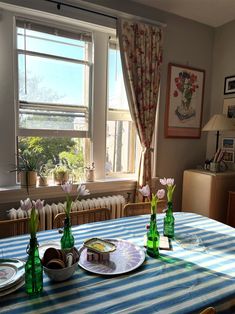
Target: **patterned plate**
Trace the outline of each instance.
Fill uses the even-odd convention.
[[[21,280],[17,281],[17,283],[16,283],[9,288],[4,290],[1,290],[0,293],[0,297],[2,297],[11,293],[17,290],[23,286],[25,282],[23,277]]]
[[[109,261],[96,262],[94,261],[87,261],[87,248],[83,246],[80,249],[80,258],[78,263],[80,267],[86,270],[96,274],[105,275],[117,275],[126,273],[136,269],[144,262],[145,258],[145,251],[141,247],[137,246],[130,242],[125,240],[119,239],[104,239],[116,244],[116,249],[114,252],[110,253],[110,257]]]
[[[15,259],[0,259],[0,291],[2,291],[8,289],[14,285],[18,284],[18,282],[23,280],[24,274],[25,272],[24,267],[25,263],[22,261]]]

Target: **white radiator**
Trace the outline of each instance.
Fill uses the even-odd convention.
[[[114,196],[109,196],[89,199],[78,201],[73,202],[71,210],[74,211],[80,211],[85,209],[102,208],[104,207],[110,209],[111,213],[110,212],[111,219],[123,217],[123,209],[125,202],[125,198],[121,195],[112,195]],[[56,204],[54,203],[50,205],[46,204],[43,209],[39,211],[39,215],[40,223],[39,230],[45,230],[53,228],[53,220],[55,216],[59,213],[64,212],[65,203],[60,203]],[[27,217],[28,213],[20,208],[16,209],[12,208],[8,215],[10,219],[15,219]]]

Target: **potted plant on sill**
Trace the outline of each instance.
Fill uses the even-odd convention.
[[[51,171],[51,169],[48,164],[45,164],[41,165],[38,172],[39,176],[39,186],[47,186],[48,184],[48,176],[50,175]]]
[[[52,171],[54,178],[55,183],[58,185],[65,184],[69,179],[69,174],[70,170],[66,162],[62,162],[58,164],[57,164],[53,170]]]
[[[11,171],[16,171],[19,175],[19,179],[20,181],[21,187],[26,188],[28,193],[28,188],[35,187],[36,187],[37,181],[37,174],[38,160],[39,160],[36,153],[32,151],[33,152],[27,151],[22,152],[24,153],[19,152],[17,156],[18,162],[14,169]]]

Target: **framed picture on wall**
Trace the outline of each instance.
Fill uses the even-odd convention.
[[[235,118],[235,98],[226,98],[224,99],[223,108],[223,114],[224,114],[229,118]]]
[[[168,66],[168,80],[166,100],[165,123],[165,136],[175,138],[200,138],[201,132],[201,121],[203,104],[205,73],[206,71],[190,67],[171,63]]]
[[[232,151],[224,151],[223,161],[227,163],[234,163],[234,152]]]
[[[223,138],[222,141],[222,149],[225,150],[234,150],[235,146],[235,139],[233,138]]]
[[[228,94],[235,93],[235,76],[228,76],[230,77],[225,77],[224,88],[224,94]]]

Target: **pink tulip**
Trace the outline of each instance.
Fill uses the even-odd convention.
[[[69,194],[72,192],[73,184],[71,182],[67,182],[63,185],[61,185],[61,187],[65,193]]]
[[[25,199],[27,200],[22,201],[22,200],[20,201],[21,207],[21,209],[27,211],[31,209],[32,207],[32,203],[30,199],[30,198]]]
[[[91,194],[90,193],[88,189],[87,190],[85,185],[82,185],[80,184],[77,189],[78,196],[83,196]]]
[[[147,185],[143,186],[140,190],[139,188],[139,192],[145,197],[148,197],[149,199],[150,195],[150,190],[149,185]]]
[[[173,186],[174,184],[174,179],[172,178],[167,178],[166,180],[167,182],[165,183],[169,186]]]
[[[165,178],[159,180],[162,185],[173,186],[174,184],[174,179],[172,178],[167,178],[163,177]]]
[[[160,199],[164,198],[165,194],[165,190],[163,189],[161,189],[157,191],[156,195],[158,199]]]
[[[162,185],[166,185],[167,184],[167,180],[164,176],[164,178],[159,180]]]
[[[39,198],[38,200],[35,201],[37,202],[33,201],[32,200],[33,206],[36,208],[34,209],[41,210],[42,209],[44,204],[44,200],[41,201]]]

